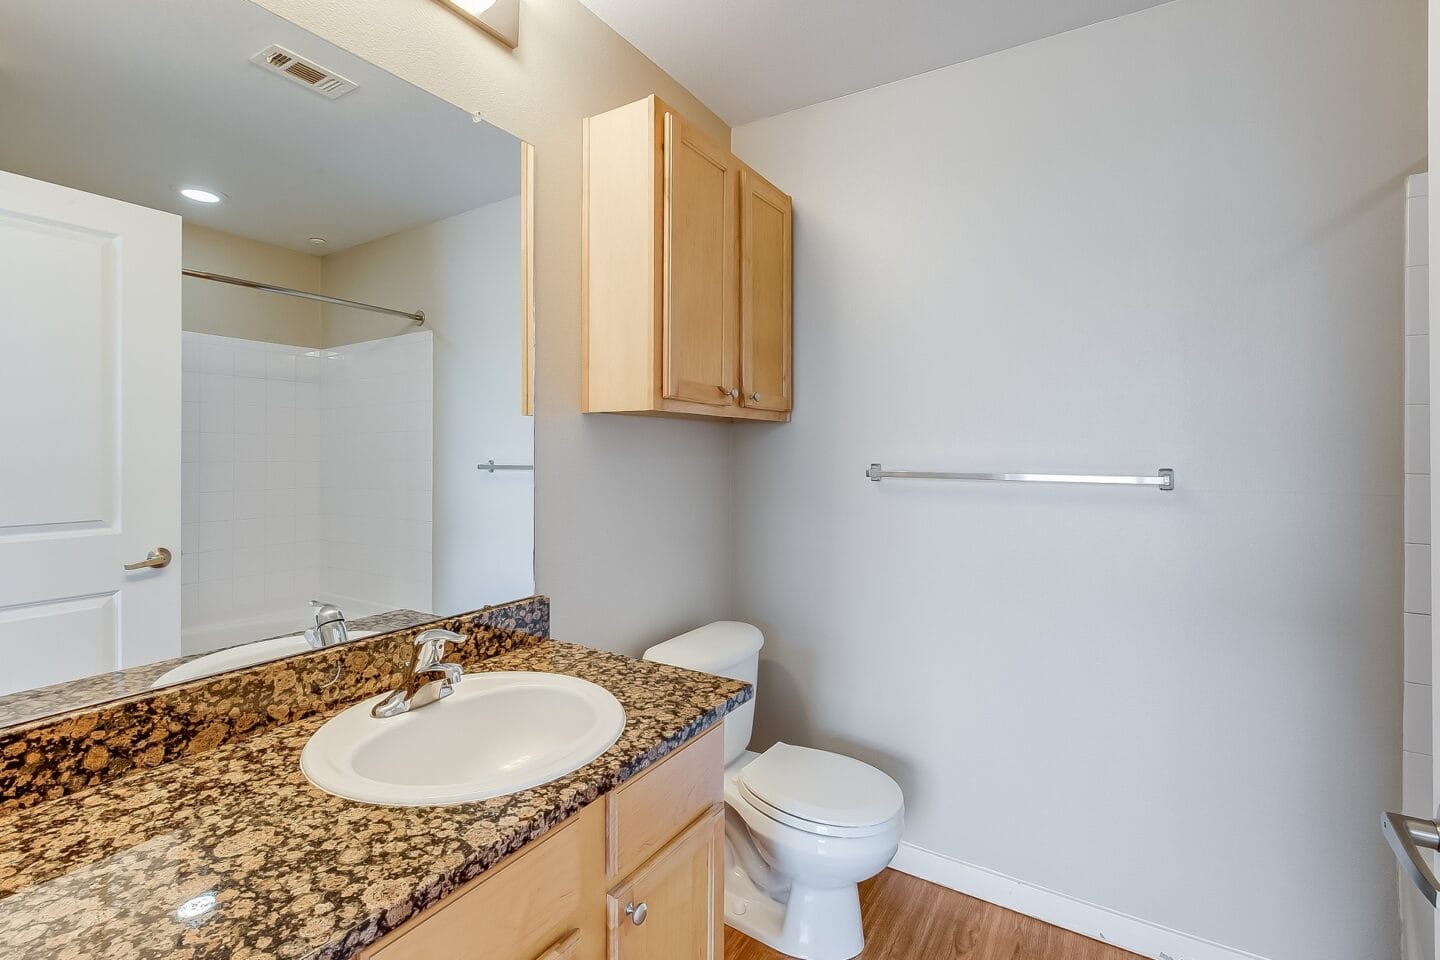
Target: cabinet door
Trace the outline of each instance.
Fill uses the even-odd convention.
[[[740,178],[741,220],[741,401],[746,407],[784,412],[791,409],[792,329],[792,211],[790,198],[751,170],[742,167]]]
[[[719,960],[723,955],[723,898],[724,822],[723,808],[716,808],[694,824],[609,895],[610,960]]]
[[[550,834],[507,859],[431,909],[419,914],[362,953],[361,960],[601,960],[606,936],[601,900],[604,883],[605,816],[602,804],[592,804]]]
[[[737,162],[733,156],[704,139],[677,115],[665,113],[663,397],[717,405],[733,405],[738,395],[735,373],[738,315],[736,198]]]

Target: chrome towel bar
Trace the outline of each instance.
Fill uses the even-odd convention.
[[[1153,486],[1162,491],[1173,491],[1175,487],[1175,471],[1170,468],[1160,468],[1155,475],[1135,476],[1111,475],[1029,474],[1021,473],[974,473],[884,470],[880,463],[872,463],[866,473],[868,479],[877,482],[883,479],[918,479],[1083,484]]]
[[[534,466],[530,464],[497,464],[493,459],[483,463],[477,464],[477,469],[492,473],[496,471],[530,471],[534,470]]]

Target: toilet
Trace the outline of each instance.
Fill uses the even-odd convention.
[[[754,698],[725,719],[725,920],[728,925],[786,955],[807,960],[851,960],[864,946],[857,884],[884,869],[898,849],[903,823],[903,796],[897,783],[882,771],[848,756],[779,742],[760,754],[746,749],[753,729]],[[751,624],[731,621],[714,622],[649,648],[644,659],[756,683],[763,634]]]

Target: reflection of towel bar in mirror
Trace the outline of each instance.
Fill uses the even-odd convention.
[[[236,285],[252,289],[342,306],[410,319],[418,326],[423,326],[425,322],[424,310],[405,311],[291,288],[214,273],[182,268],[181,272],[183,276]]]
[[[483,463],[477,464],[477,469],[487,472],[493,473],[496,471],[534,471],[534,466],[530,464],[497,464],[495,461],[491,460]]]

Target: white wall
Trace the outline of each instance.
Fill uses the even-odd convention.
[[[446,615],[530,595],[534,590],[534,474],[525,472],[483,473],[475,469],[479,462],[534,464],[534,417],[521,415],[520,204],[518,196],[383,238],[323,258],[323,292],[351,299],[423,309],[434,341],[434,596],[425,609]],[[402,332],[407,322],[329,305],[324,309],[325,343],[332,345]]]
[[[946,856],[1273,960],[1397,956],[1395,865],[1377,830],[1380,812],[1400,802],[1402,217],[1404,176],[1425,166],[1425,9],[1421,0],[1181,0],[1158,8],[737,129],[735,150],[796,198],[796,414],[791,425],[737,429],[738,615],[757,620],[769,636],[760,680],[759,743],[782,737],[853,752],[896,774],[907,792],[907,840]],[[899,468],[1143,473],[1176,467],[1178,491],[865,481],[871,460]]]
[[[182,575],[183,650],[186,654],[204,652],[236,642],[274,634],[269,625],[280,617],[296,629],[307,625],[308,599],[317,596],[321,583],[321,448],[319,443],[321,358],[307,348],[188,332],[182,334]],[[244,622],[260,621],[252,632]]]
[[[187,332],[183,334],[182,500],[183,650],[194,654],[310,625],[309,600],[317,597],[339,603],[351,618],[399,608],[431,610],[432,389],[430,332],[323,350]]]
[[[432,611],[432,563],[431,544],[434,460],[433,334],[427,330],[321,350],[320,404],[322,584],[322,597],[339,603],[349,616],[395,609]]]
[[[729,140],[726,124],[575,0],[526,0],[522,7],[521,44],[509,51],[437,4],[403,0],[259,0],[261,5],[527,140],[536,148],[536,572],[537,589],[553,597],[553,633],[565,639],[633,653],[702,621],[732,614],[732,431],[729,425],[580,414],[580,151],[581,119],[656,92],[719,143]]]

